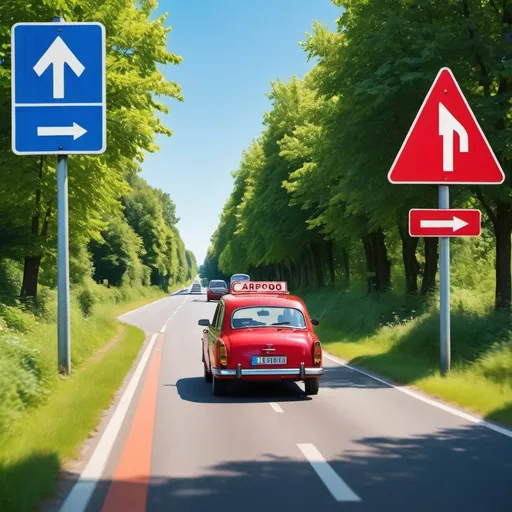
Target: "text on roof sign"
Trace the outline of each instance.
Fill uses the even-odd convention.
[[[248,281],[238,281],[233,283],[232,288],[232,293],[248,293],[255,292],[259,293],[266,292],[287,292],[288,290],[286,282],[270,282]]]

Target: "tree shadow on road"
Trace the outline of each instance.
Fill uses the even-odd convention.
[[[340,366],[331,366],[323,368],[325,372],[320,381],[320,394],[322,389],[330,388],[333,389],[356,388],[367,389],[385,389],[391,387],[386,384],[360,373],[355,372],[347,367],[339,365]]]
[[[243,452],[238,459],[227,458],[217,463],[197,467],[194,474],[180,474],[181,460],[170,461],[169,468],[176,476],[154,475],[149,479],[146,510],[150,512],[169,510],[188,512],[241,509],[245,512],[302,511],[340,512],[390,510],[394,512],[469,511],[507,511],[512,500],[512,440],[478,425],[469,425],[404,436],[344,437],[338,444],[335,439],[315,439],[316,446],[335,471],[362,501],[357,503],[337,503],[295,444],[314,440],[294,438],[294,430],[283,441],[283,451],[288,457],[269,452],[247,459]],[[44,496],[54,492],[58,461],[54,454],[32,456],[23,461],[2,466],[0,470],[0,511],[5,512],[31,512]],[[119,511],[128,511],[135,496],[146,492],[146,479],[142,476],[129,481],[116,481],[124,501]],[[112,488],[110,480],[101,480],[86,512],[100,512],[107,493]],[[218,428],[214,436],[216,445],[227,448],[233,444],[230,433]],[[75,480],[76,475],[63,472],[61,487]],[[59,504],[56,500],[51,512],[57,512]],[[197,457],[191,444],[190,457]],[[188,456],[185,448],[181,456]],[[205,429],[216,428],[209,424]]]
[[[283,452],[290,456],[284,457],[274,453],[262,453],[247,460],[242,452],[239,459],[229,459],[209,465],[198,465],[194,474],[180,474],[181,461],[177,459],[168,465],[174,476],[156,475],[150,477],[146,511],[178,510],[182,512],[197,512],[217,510],[242,510],[246,512],[280,512],[284,510],[334,512],[371,511],[416,512],[447,511],[484,511],[488,512],[509,510],[512,499],[512,441],[481,426],[469,425],[402,437],[362,437],[343,442],[345,449],[341,454],[335,439],[318,440],[317,447],[330,465],[356,495],[362,498],[360,502],[336,502],[295,443],[309,440],[295,439],[292,431],[283,446]],[[130,510],[129,506],[145,488],[144,480],[115,483],[124,502],[119,504],[119,510]],[[111,482],[102,480],[87,512],[100,511]],[[220,429],[215,433],[216,445],[227,447],[233,443],[228,434]],[[191,457],[197,457],[191,446]]]

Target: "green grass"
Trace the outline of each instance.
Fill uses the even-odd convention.
[[[79,447],[99,422],[102,411],[109,406],[116,391],[134,362],[144,340],[143,332],[131,326],[125,326],[120,331],[121,339],[74,373],[67,379],[61,380],[54,389],[50,400],[13,425],[9,433],[0,437],[0,510],[21,512],[33,510],[41,501],[55,490],[61,465],[64,461],[77,456]]]
[[[452,292],[452,369],[448,377],[441,377],[439,370],[439,317],[437,304],[431,301],[425,302],[418,298],[405,300],[402,296],[391,293],[379,298],[367,297],[361,289],[343,290],[327,290],[320,292],[306,292],[304,298],[313,317],[323,317],[317,331],[327,351],[361,367],[372,370],[401,384],[412,386],[492,420],[512,426],[512,325],[510,313],[496,314],[492,308],[492,294],[456,288]]]

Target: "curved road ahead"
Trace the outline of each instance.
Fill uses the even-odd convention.
[[[454,511],[504,511],[512,509],[512,438],[414,397],[329,359],[318,397],[303,397],[301,385],[245,386],[234,396],[216,399],[203,379],[199,319],[213,316],[216,303],[207,303],[205,295],[185,294],[171,296],[121,317],[124,322],[138,326],[147,333],[146,344],[124,386],[122,398],[115,406],[79,480],[61,510],[65,512],[211,511],[223,510],[260,511]]]

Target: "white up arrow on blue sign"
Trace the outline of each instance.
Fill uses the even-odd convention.
[[[12,149],[17,154],[102,154],[106,148],[106,95],[105,72],[105,29],[101,23],[17,23],[12,29]]]

